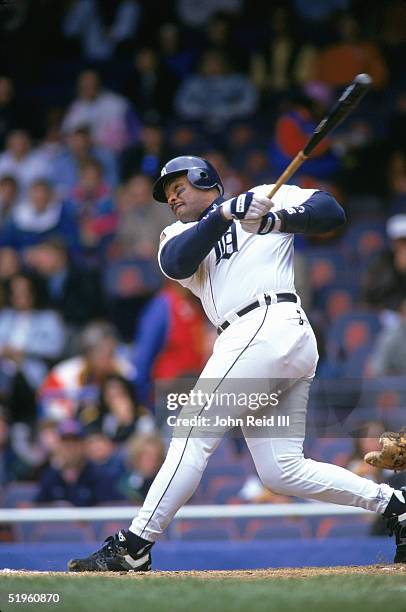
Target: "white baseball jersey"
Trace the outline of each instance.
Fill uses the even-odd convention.
[[[272,232],[266,235],[258,235],[245,232],[238,221],[234,221],[221,239],[201,263],[197,271],[190,277],[178,281],[193,292],[200,300],[208,318],[216,326],[222,323],[229,312],[238,309],[243,304],[254,299],[257,295],[268,291],[295,292],[294,277],[294,235],[280,232]],[[317,190],[285,185],[280,188],[273,198],[274,206],[272,210],[287,209],[292,206],[300,206]],[[160,254],[163,247],[171,238],[185,231],[198,222],[184,223],[179,221],[164,229],[158,255],[159,264],[163,273],[170,278],[161,267]],[[251,191],[267,195],[274,185],[262,185],[253,188]]]

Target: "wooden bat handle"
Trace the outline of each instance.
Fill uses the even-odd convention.
[[[270,200],[284,183],[285,184],[308,157],[303,153],[302,149],[295,157],[282,174],[280,175],[272,189],[267,195]]]

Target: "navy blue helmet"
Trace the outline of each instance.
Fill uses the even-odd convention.
[[[165,183],[168,179],[179,175],[186,174],[189,181],[193,186],[199,189],[206,190],[215,187],[219,189],[221,196],[224,192],[224,188],[218,173],[209,161],[195,156],[179,156],[168,161],[161,171],[161,175],[154,184],[153,189],[153,195],[154,199],[160,202],[168,202],[164,190]]]

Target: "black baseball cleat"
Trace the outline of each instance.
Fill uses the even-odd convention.
[[[385,511],[383,516],[387,521],[387,526],[391,536],[395,535],[396,543],[396,552],[394,560],[394,563],[406,563],[406,500],[405,491],[402,487],[402,489],[394,492]]]
[[[100,549],[88,557],[81,559],[71,559],[68,563],[68,570],[74,572],[99,572],[114,571],[118,572],[141,571],[149,571],[151,568],[151,559],[150,550],[154,543],[145,541],[147,543],[135,553],[130,554],[128,548],[128,543],[125,531],[121,530],[113,536],[108,537]]]
[[[392,517],[387,520],[387,526],[389,530],[391,536],[395,534],[396,544],[396,551],[394,559],[394,563],[406,563],[406,520],[401,521],[396,517]]]

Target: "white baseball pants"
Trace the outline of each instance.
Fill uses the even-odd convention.
[[[315,336],[302,309],[295,304],[284,302],[257,308],[234,322],[219,336],[215,344],[213,354],[206,365],[197,384],[206,384],[214,390],[231,389],[236,381],[240,385],[249,379],[262,380],[264,389],[282,391],[277,409],[280,414],[288,412],[294,424],[294,435],[287,437],[276,436],[273,429],[260,428],[259,432],[243,425],[243,432],[260,478],[265,486],[278,493],[363,508],[383,513],[394,491],[391,487],[360,477],[341,467],[304,458],[303,445],[309,388],[314,375],[318,357]],[[198,485],[209,458],[219,444],[222,436],[230,427],[192,428],[175,431],[165,460],[151,487],[143,505],[132,522],[129,530],[143,538],[153,542],[162,533],[180,507],[191,497]],[[180,414],[189,416],[201,412],[200,408],[185,406]],[[235,406],[227,410],[237,416],[248,409]],[[257,415],[272,411],[273,407],[265,407]],[[283,380],[290,381],[284,386]]]

